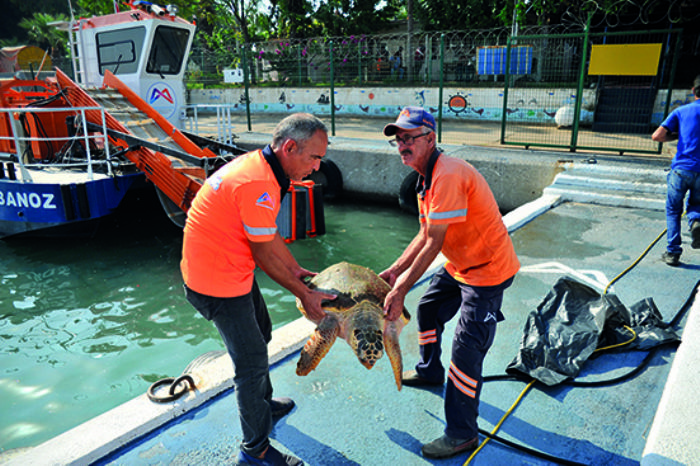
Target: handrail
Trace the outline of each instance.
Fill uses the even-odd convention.
[[[0,108],[0,115],[7,114],[7,119],[11,133],[8,137],[0,134],[0,141],[13,141],[16,160],[22,173],[22,182],[32,182],[32,177],[26,169],[36,166],[46,167],[51,166],[76,166],[71,163],[47,163],[35,164],[24,160],[22,147],[33,142],[59,142],[82,141],[86,150],[87,161],[78,165],[87,167],[87,173],[89,181],[94,179],[93,165],[106,165],[109,175],[112,175],[111,157],[104,108],[91,106],[92,107],[65,107],[57,108],[23,107]],[[18,128],[17,124],[21,114],[44,114],[59,113],[63,115],[68,113],[80,118],[81,126],[84,130],[72,136],[25,136],[23,129]],[[90,133],[87,129],[86,111],[99,111],[101,115],[102,127],[101,133]],[[90,141],[101,141],[105,151],[105,161],[93,160],[93,156]],[[12,155],[12,151],[7,153]]]

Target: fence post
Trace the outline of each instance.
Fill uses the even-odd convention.
[[[298,74],[298,83],[299,87],[301,87],[302,81],[302,76],[301,55],[301,44],[297,44],[297,54]]]
[[[362,84],[362,52],[360,42],[357,43],[358,55],[358,85],[361,86]]]
[[[243,49],[242,62],[244,78],[244,91],[246,110],[247,123],[248,131],[252,131],[251,119],[250,110],[249,87],[248,73],[247,52],[248,51],[246,42],[244,43],[242,49]]]
[[[333,42],[331,39],[330,44],[330,49],[329,53],[330,57],[330,95],[331,117],[331,135],[335,137],[335,116],[334,93],[334,67],[333,46]]]
[[[412,49],[412,32],[409,27],[409,31],[407,35],[406,48],[407,48],[405,57],[406,57],[405,63],[406,65],[406,83],[413,84],[414,64],[414,53]],[[409,22],[411,21],[409,12]],[[409,0],[408,5],[412,4]]]
[[[505,144],[505,134],[507,110],[508,97],[510,73],[511,52],[512,42],[513,36],[507,38],[506,53],[506,60],[504,66],[505,67],[504,74],[504,80],[503,103],[501,122],[501,131],[500,144]]]
[[[682,29],[679,29],[676,33],[676,40],[671,67],[670,74],[668,80],[667,95],[665,101],[664,111],[662,121],[665,120],[669,113],[671,103],[673,87],[676,72],[677,58],[679,54],[682,34]],[[662,151],[663,143],[659,142],[657,146],[657,152],[659,155]],[[666,40],[670,42],[670,38]]]
[[[585,77],[588,49],[590,29],[590,25],[592,14],[589,13],[586,25],[584,29],[584,41],[582,49],[582,59],[577,90],[577,94],[574,109],[574,115],[571,140],[569,148],[570,152],[575,152],[576,148],[578,132],[580,120],[580,113],[582,105],[583,95],[583,86]]]
[[[440,70],[439,91],[438,114],[438,143],[442,142],[442,111],[444,75],[444,41],[445,35],[441,33],[440,40]]]
[[[433,39],[432,35],[427,37],[426,38],[427,43],[425,60],[426,66],[426,81],[428,84],[432,84],[432,63],[433,43]]]

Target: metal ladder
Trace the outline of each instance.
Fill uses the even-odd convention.
[[[71,61],[74,81],[80,85],[85,85],[86,81],[85,71],[80,68],[80,57],[84,55],[83,44],[81,40],[81,26],[83,20],[76,21],[72,18],[71,19],[68,32],[69,38]]]

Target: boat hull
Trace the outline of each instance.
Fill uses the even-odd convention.
[[[71,180],[64,172],[56,175],[56,181],[28,182],[6,179],[0,179],[0,239],[17,235],[30,236],[77,236],[83,230],[84,236],[93,232],[97,220],[112,213],[118,206],[134,182],[145,177],[141,172],[111,177],[103,176],[88,179],[78,176]]]

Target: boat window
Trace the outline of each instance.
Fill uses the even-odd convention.
[[[135,73],[138,71],[139,62],[144,42],[146,30],[145,27],[137,27],[99,33],[96,35],[99,69],[100,75],[104,75],[105,70],[109,69],[115,75]]]
[[[166,26],[159,26],[156,30],[152,46],[147,64],[146,72],[162,75],[174,75],[179,73],[184,60],[190,32],[186,29]]]

